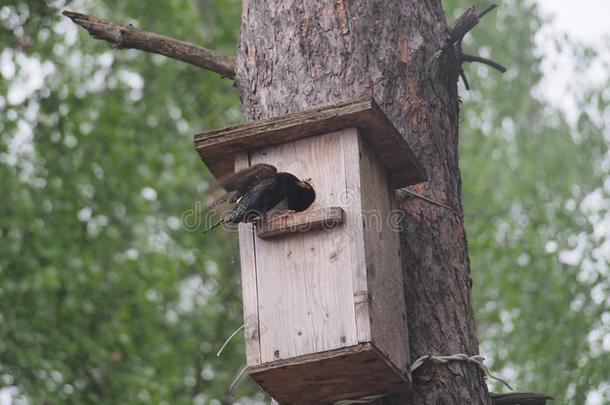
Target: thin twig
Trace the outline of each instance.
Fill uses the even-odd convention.
[[[466,90],[470,90],[470,86],[467,78],[465,73],[463,69],[460,68],[460,77],[462,78],[464,85],[466,89]]]
[[[524,404],[546,404],[546,401],[553,400],[553,397],[546,394],[536,393],[523,392],[521,393],[512,393],[502,394],[490,393],[492,405],[501,405]]]
[[[239,328],[234,331],[226,340],[222,346],[220,348],[217,353],[217,357],[221,357],[220,356],[228,344],[240,331],[244,329],[244,324],[242,324]]]
[[[401,188],[400,190],[405,192],[410,195],[430,203],[439,206],[448,210],[449,210],[455,214],[460,217],[462,216],[458,211],[451,207],[447,205],[433,200],[429,198],[414,192],[406,188]]]
[[[478,18],[480,19],[486,15],[488,13],[498,7],[498,5],[496,4],[492,4],[489,6],[480,13],[478,14]]]
[[[507,68],[500,64],[492,60],[479,56],[462,53],[460,57],[462,62],[477,62],[482,63],[491,67],[501,72],[502,73],[506,73]]]
[[[118,24],[96,17],[64,10],[63,14],[79,25],[86,29],[93,38],[106,41],[113,44],[119,48],[131,48],[162,55],[188,63],[198,67],[212,71],[231,79],[235,79],[235,65],[234,58],[221,55],[211,50],[186,42],[162,35],[140,30],[129,24]]]
[[[241,382],[246,374],[247,368],[248,367],[243,367],[239,373],[235,378],[231,384],[229,388],[229,393],[233,395],[235,394],[235,390],[241,383]]]

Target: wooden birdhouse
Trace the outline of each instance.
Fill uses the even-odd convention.
[[[343,103],[196,135],[195,146],[202,159],[216,177],[221,178],[256,163],[267,163],[310,182],[317,194],[314,203],[304,211],[278,221],[271,221],[259,225],[239,224],[239,232],[247,363],[248,374],[281,404],[322,404],[409,389],[410,383],[406,312],[399,242],[400,212],[395,210],[393,192],[398,188],[425,181],[425,174],[404,139],[372,98],[366,97]]]

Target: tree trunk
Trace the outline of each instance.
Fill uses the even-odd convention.
[[[440,52],[450,35],[439,0],[384,1],[380,0],[328,1],[306,0],[295,2],[275,0],[243,0],[243,16],[236,65],[243,110],[249,119],[254,120],[302,110],[315,105],[339,101],[371,93],[408,141],[425,168],[430,181],[413,190],[462,211],[460,174],[458,164],[458,98],[456,82],[460,64],[453,51]],[[478,350],[470,293],[471,285],[466,239],[462,219],[449,210],[402,196],[398,203],[406,211],[405,227],[401,237],[411,354],[412,360],[427,354],[447,355],[456,353],[477,354]],[[432,367],[416,372],[413,393],[389,400],[397,404],[456,404],[489,403],[489,395],[481,372],[475,365],[463,363],[451,363]]]

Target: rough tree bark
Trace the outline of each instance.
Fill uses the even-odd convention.
[[[458,124],[459,104],[456,81],[460,71],[460,58],[453,47],[444,47],[451,38],[439,0],[385,1],[381,0],[325,1],[244,0],[241,32],[236,60],[237,82],[241,92],[243,112],[252,120],[298,111],[315,105],[343,100],[371,93],[406,137],[427,171],[429,181],[413,190],[462,211],[460,174],[458,163]],[[465,232],[461,217],[446,209],[402,195],[399,200],[406,213],[402,244],[411,353],[412,359],[428,354],[478,353],[470,291],[471,282]],[[431,366],[416,373],[413,393],[384,401],[399,404],[454,404],[489,403],[489,395],[481,372],[474,364],[450,363],[442,366]]]

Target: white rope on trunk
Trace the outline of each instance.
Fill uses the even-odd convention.
[[[482,370],[486,376],[499,382],[505,385],[509,390],[513,390],[512,386],[504,380],[491,374],[490,370],[488,368],[484,363],[484,357],[480,355],[469,356],[462,353],[445,356],[436,356],[428,355],[420,357],[414,362],[412,364],[410,368],[411,374],[420,367],[427,361],[440,364],[445,364],[451,361],[461,361],[477,365]]]
[[[413,362],[410,368],[410,372],[413,373],[427,361],[438,364],[445,364],[451,361],[460,361],[477,365],[482,370],[486,376],[499,382],[505,385],[509,390],[513,390],[512,386],[504,380],[491,374],[488,368],[484,363],[484,358],[480,355],[469,356],[462,353],[445,356],[436,356],[428,355],[422,356]],[[384,394],[380,395],[375,395],[352,399],[337,401],[332,405],[341,405],[364,404],[372,402],[388,395],[389,394]]]

